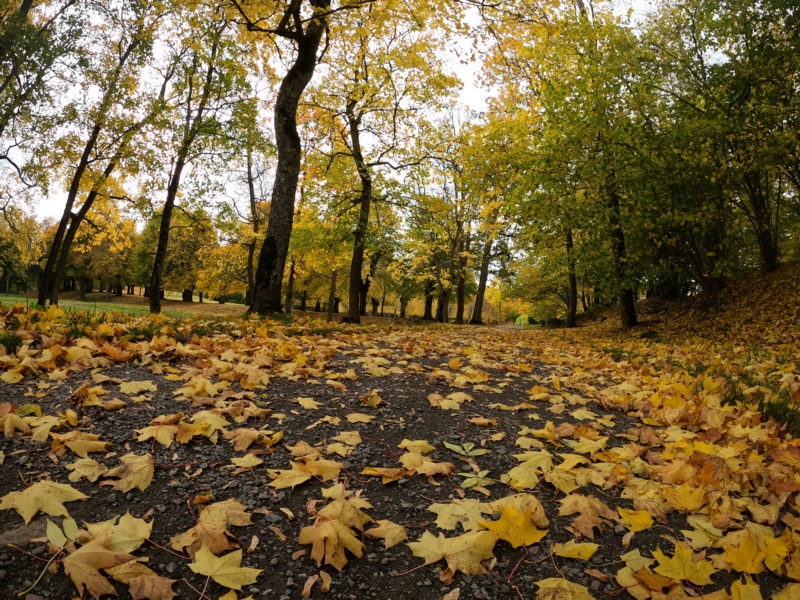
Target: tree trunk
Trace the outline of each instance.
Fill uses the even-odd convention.
[[[433,291],[432,287],[426,286],[425,293],[425,300],[424,309],[423,320],[433,320],[432,308],[433,304]]]
[[[191,91],[186,106],[186,124],[181,143],[177,153],[175,165],[171,175],[160,223],[158,243],[151,276],[150,290],[161,290],[163,271],[167,251],[172,214],[183,171],[191,148],[204,122],[207,103],[211,93],[211,89],[216,71],[215,66],[219,42],[216,38],[211,47],[207,65],[205,77],[196,108],[192,104],[192,96]],[[160,313],[161,309],[160,294],[153,293],[150,298],[150,313]]]
[[[576,327],[577,300],[577,282],[575,270],[575,264],[573,248],[573,236],[571,228],[568,228],[566,234],[566,250],[568,266],[569,288],[567,317],[566,322],[566,328],[572,328]]]
[[[384,286],[384,290],[382,295],[380,312],[380,316],[383,317],[385,316],[385,310],[386,290]]]
[[[346,321],[352,323],[360,323],[361,304],[366,310],[366,298],[367,290],[362,290],[361,277],[362,271],[366,237],[369,221],[372,193],[372,180],[361,149],[359,127],[362,117],[354,114],[356,102],[352,100],[347,103],[346,112],[350,135],[352,154],[361,183],[360,204],[359,215],[354,235],[354,243],[350,269],[349,298],[349,307]]]
[[[323,34],[327,28],[326,16],[330,8],[330,0],[311,0],[312,7],[321,15],[311,18],[304,31],[296,31],[294,38],[297,46],[294,62],[281,83],[274,109],[274,123],[278,160],[271,200],[266,236],[259,255],[253,291],[253,303],[250,310],[262,314],[281,311],[281,286],[293,223],[294,205],[301,165],[302,153],[301,141],[297,129],[297,110],[300,99],[306,87],[311,80],[317,63],[317,53]]]
[[[400,318],[406,318],[406,311],[409,300],[410,299],[404,296],[400,296]]]
[[[456,295],[457,293],[457,308],[456,312],[455,323],[460,325],[464,323],[465,297],[465,291],[467,259],[467,254],[469,251],[470,241],[469,230],[466,237],[459,242],[459,259]]]
[[[472,317],[469,323],[477,325],[483,324],[482,316],[485,294],[488,278],[489,268],[491,260],[492,239],[487,237],[484,246],[482,254],[478,285]]]
[[[304,289],[303,292],[300,309],[301,311],[306,312],[307,310],[307,290]]]
[[[371,303],[372,307],[371,316],[376,317],[378,316],[378,311],[380,304],[379,300],[375,297],[371,297]]]
[[[319,298],[317,298],[314,310],[314,312],[321,312],[321,302]]]
[[[340,307],[341,298],[339,297],[334,297],[334,313],[339,314],[340,310],[339,305]]]
[[[248,145],[247,152],[247,177],[252,227],[254,236],[248,245],[247,274],[248,285],[246,295],[246,303],[249,307],[252,303],[252,298],[254,286],[254,260],[260,223],[259,223],[252,167],[252,150]]]
[[[189,303],[193,302],[193,289],[187,289],[189,288],[182,290],[182,301],[185,302],[189,302]]]
[[[331,322],[333,319],[334,307],[335,303],[335,296],[337,281],[337,271],[335,268],[332,272],[327,311],[327,322]]]
[[[635,299],[633,290],[628,280],[626,267],[627,261],[624,231],[620,222],[620,213],[619,196],[616,189],[615,175],[613,171],[607,188],[609,215],[609,222],[611,229],[612,251],[619,288],[619,292],[621,323],[623,329],[628,329],[638,324],[635,306]]]
[[[161,313],[161,294],[157,292],[161,291],[163,271],[168,247],[171,218],[183,168],[185,164],[185,157],[179,157],[171,176],[166,199],[161,216],[158,240],[149,286],[151,292],[149,306],[151,314]]]
[[[289,278],[287,286],[286,299],[285,309],[287,313],[291,312],[293,307],[293,293],[294,289],[295,269],[295,262],[293,259],[291,262],[290,269]]]
[[[436,315],[436,320],[441,323],[449,322],[449,292],[445,291],[442,291],[439,296],[438,299]]]

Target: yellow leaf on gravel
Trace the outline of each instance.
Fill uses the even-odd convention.
[[[501,512],[504,507],[513,507],[522,512],[529,512],[531,520],[536,527],[540,529],[547,529],[550,525],[545,511],[541,503],[534,495],[522,493],[509,496],[484,504],[482,510],[484,514],[496,513]]]
[[[455,530],[457,525],[460,523],[465,531],[470,531],[479,530],[481,526],[480,522],[483,521],[483,514],[485,511],[481,502],[473,499],[463,499],[461,500],[455,500],[450,503],[435,503],[429,506],[428,510],[438,515],[435,522],[438,528],[445,530]]]
[[[620,556],[621,559],[626,562],[627,567],[631,569],[632,572],[637,572],[642,569],[650,566],[656,562],[652,559],[642,556],[638,548]]]
[[[160,600],[172,600],[177,594],[172,590],[171,586],[177,580],[173,580],[154,574],[143,575],[133,579],[129,583],[129,591],[133,598],[139,599]]]
[[[103,538],[103,545],[110,550],[129,553],[139,548],[150,536],[154,522],[148,523],[142,519],[136,518],[127,513],[120,518],[118,524],[116,517],[106,522],[94,524],[86,523],[89,534],[96,539]]]
[[[107,472],[106,476],[119,478],[117,482],[108,481],[104,481],[99,485],[112,485],[114,490],[127,492],[134,488],[137,488],[143,491],[149,486],[152,481],[154,473],[154,463],[152,457],[149,453],[139,456],[133,453],[130,453],[121,457],[120,460],[123,464]]]
[[[508,542],[515,548],[522,546],[528,546],[539,541],[548,534],[548,530],[540,530],[532,523],[532,511],[521,511],[513,506],[501,508],[501,518],[497,521],[481,521],[480,525],[496,534],[498,538]]]
[[[430,452],[436,449],[435,447],[425,440],[414,440],[402,439],[404,440],[397,446],[410,452],[424,454]]]
[[[555,555],[567,558],[573,558],[585,560],[589,560],[599,547],[599,545],[594,543],[578,543],[573,540],[563,543],[556,543],[552,545],[552,550]]]
[[[336,441],[341,442],[349,446],[357,446],[362,443],[362,439],[358,431],[344,431],[346,432],[341,432],[336,436],[331,439]]]
[[[96,599],[106,594],[117,595],[116,591],[112,584],[100,573],[98,569],[105,569],[117,566],[136,559],[136,557],[126,553],[112,551],[105,547],[103,539],[95,539],[82,546],[63,560],[64,571],[71,579],[82,595],[84,588]]]
[[[101,408],[109,412],[119,410],[125,408],[126,406],[125,402],[119,399],[114,399],[100,403]]]
[[[10,413],[0,418],[0,425],[6,437],[12,437],[16,431],[20,431],[22,433],[27,433],[31,430],[29,426],[18,414]]]
[[[395,545],[407,540],[407,534],[405,528],[388,520],[380,520],[376,522],[378,526],[368,530],[364,534],[371,539],[384,539],[385,545],[385,549],[388,549]]]
[[[369,423],[375,419],[376,417],[368,415],[361,413],[351,413],[346,415],[347,421],[351,423]]]
[[[203,546],[207,547],[213,554],[220,554],[227,550],[237,547],[236,541],[227,529],[227,525],[240,526],[246,526],[251,524],[251,517],[244,506],[238,500],[231,499],[210,504],[201,511],[195,526],[183,533],[172,537],[170,541],[171,547],[177,550],[185,550],[191,557]]]
[[[66,465],[66,469],[72,471],[68,478],[70,481],[75,482],[82,478],[84,478],[93,483],[102,475],[108,472],[108,468],[103,464],[89,458],[81,458],[71,464]]]
[[[322,406],[322,403],[316,401],[312,398],[306,397],[301,397],[296,400],[296,402],[306,409],[315,410]]]
[[[536,600],[594,600],[586,587],[562,578],[549,578],[536,583],[539,589],[535,597]]]
[[[157,391],[156,385],[150,380],[143,380],[141,381],[131,381],[120,384],[120,392],[129,395],[139,394],[146,391],[153,392]]]
[[[0,375],[0,380],[1,380],[8,384],[15,384],[22,380],[23,378],[22,374],[16,371],[6,371]]]
[[[363,556],[364,545],[355,536],[353,530],[337,520],[320,519],[314,525],[303,528],[299,534],[299,544],[312,544],[311,558],[320,566],[323,560],[339,571],[346,565],[347,561],[345,550],[349,551],[359,558]]]
[[[637,532],[645,530],[651,527],[654,522],[651,515],[645,510],[634,510],[618,507],[618,511],[622,520],[622,522],[630,531]]]
[[[0,510],[16,509],[27,525],[35,514],[40,511],[51,516],[68,516],[68,512],[64,506],[65,502],[88,499],[88,497],[71,486],[50,481],[38,481],[22,491],[13,491],[0,498]]]
[[[215,556],[204,544],[195,555],[195,562],[188,565],[193,572],[209,577],[222,586],[241,591],[242,586],[255,583],[258,576],[262,570],[246,567],[241,567],[242,551],[237,550],[220,557]]]
[[[468,575],[482,574],[486,571],[480,561],[493,558],[493,549],[497,541],[496,535],[488,531],[480,531],[470,532],[454,538],[445,538],[441,533],[438,538],[426,530],[418,541],[407,543],[413,555],[424,559],[426,564],[432,564],[444,558],[450,570],[454,572],[460,571]]]
[[[674,555],[671,559],[666,557],[659,548],[652,552],[659,564],[653,571],[677,581],[684,580],[699,586],[711,584],[710,575],[716,572],[711,563],[705,559],[695,562],[691,549],[681,546],[676,546]]]
[[[273,480],[266,485],[278,489],[292,488],[311,479],[311,475],[307,470],[303,469],[301,463],[291,462],[291,469],[286,470],[282,469],[268,469],[267,473]]]
[[[249,454],[243,457],[235,457],[230,460],[235,465],[242,468],[252,468],[257,466],[263,464],[263,460],[259,458],[253,454]]]
[[[410,474],[405,468],[386,468],[366,467],[362,470],[361,475],[382,477],[382,483],[385,484],[402,479],[404,477]]]
[[[474,417],[469,419],[468,418],[468,422],[475,425],[483,427],[491,427],[497,425],[498,421],[497,419],[491,419],[483,417]]]

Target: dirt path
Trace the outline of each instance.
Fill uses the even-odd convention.
[[[246,548],[258,537],[256,548],[243,554],[243,565],[263,570],[253,585],[246,585],[239,597],[298,599],[307,579],[323,570],[332,576],[330,592],[322,594],[319,582],[312,588],[311,598],[363,598],[437,600],[458,587],[462,598],[491,599],[534,598],[539,580],[562,577],[587,587],[595,597],[628,597],[614,577],[623,566],[620,555],[638,548],[646,558],[659,547],[671,555],[674,536],[688,529],[687,512],[673,511],[631,538],[616,510],[649,507],[657,517],[665,501],[633,503],[630,492],[634,481],[658,481],[663,450],[676,431],[644,425],[629,403],[618,403],[624,410],[611,410],[610,398],[648,387],[604,354],[574,345],[553,333],[505,328],[436,328],[342,329],[326,337],[257,330],[248,336],[229,325],[210,339],[120,343],[121,357],[90,343],[83,354],[75,352],[66,379],[28,377],[13,386],[0,381],[0,401],[19,406],[35,402],[45,416],[76,410],[79,427],[54,427],[53,433],[84,432],[108,442],[107,451],[89,455],[112,469],[127,453],[151,454],[156,467],[150,486],[125,493],[82,479],[70,483],[66,467],[78,458],[66,447],[51,453],[55,441],[33,442],[30,435],[1,436],[0,496],[44,479],[68,483],[91,499],[66,504],[77,524],[102,522],[127,513],[153,522],[151,537],[136,552],[156,574],[173,580],[179,598],[197,598],[207,579],[193,572],[185,549],[171,547],[171,538],[194,527],[202,507],[193,501],[206,494],[216,502],[236,499],[252,514],[250,526],[229,526],[230,543]],[[544,540],[525,549],[498,540],[482,574],[448,573],[443,560],[425,567],[404,542],[384,550],[384,541],[362,538],[366,548],[361,559],[349,553],[341,573],[329,565],[318,567],[297,539],[327,501],[321,494],[335,482],[321,475],[287,489],[271,487],[267,470],[289,470],[291,453],[302,441],[317,449],[321,459],[340,462],[338,481],[367,501],[358,505],[374,521],[389,520],[404,527],[411,542],[427,531],[450,538],[478,528],[473,519],[443,530],[430,506],[468,499],[485,503],[523,491],[538,497],[550,523]],[[18,546],[0,549],[0,597],[31,587],[49,558],[41,538],[45,519],[40,513],[27,527],[15,510],[0,511],[0,532]],[[427,477],[407,473],[389,484],[361,473],[366,468],[401,468],[403,440],[425,440],[435,448],[426,457],[455,466],[450,473]],[[218,440],[198,432],[186,443],[136,439],[158,417],[183,413],[183,424],[211,411],[220,420]],[[541,477],[538,483],[509,485],[501,481],[521,463],[519,454],[543,449],[552,454],[555,471],[567,478]],[[47,573],[32,592],[46,598],[67,600],[75,595],[71,580],[62,571]],[[239,452],[223,434],[236,429],[260,429],[264,440],[282,431],[283,441],[269,447],[257,443]],[[563,510],[565,492],[597,499],[612,512],[597,518]],[[589,561],[550,555],[550,545],[577,539],[599,545]],[[121,399],[126,407],[112,411],[78,404],[89,388],[102,388],[97,400]],[[230,460],[253,451],[264,463],[234,475]],[[730,586],[738,574],[719,570],[703,592]],[[764,598],[783,586],[779,579],[767,571],[758,579]],[[351,447],[334,439],[343,432],[357,432],[361,442]],[[119,382],[152,381],[140,391],[125,393]],[[228,590],[211,581],[205,595],[216,600]],[[485,450],[468,459],[444,445]],[[112,582],[122,598],[130,597],[126,585]],[[568,446],[586,442],[601,444],[592,450]],[[715,442],[696,426],[691,436]],[[465,482],[482,476],[478,491]],[[579,517],[591,518],[588,529],[575,521]],[[453,393],[456,399],[437,407]]]

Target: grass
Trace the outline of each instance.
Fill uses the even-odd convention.
[[[149,314],[149,308],[145,306],[128,305],[121,303],[116,303],[94,302],[74,300],[60,300],[58,306],[66,310],[77,310],[90,311],[95,313],[114,312],[137,315],[145,315]],[[36,300],[20,295],[10,295],[0,294],[0,302],[6,306],[13,305],[19,302],[31,308],[37,305]],[[169,309],[165,309],[161,312],[168,316],[176,318],[183,318],[192,316],[194,313],[190,311],[184,311]]]

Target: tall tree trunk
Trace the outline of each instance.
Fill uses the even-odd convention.
[[[369,221],[370,208],[372,195],[372,180],[361,149],[359,128],[361,117],[354,115],[355,101],[349,101],[346,108],[346,114],[349,126],[352,152],[361,183],[360,204],[359,215],[354,235],[354,243],[350,269],[349,298],[348,314],[345,320],[350,323],[359,323],[362,305],[366,312],[366,296],[369,285],[369,275],[367,279],[366,290],[362,290],[361,275],[362,271],[366,237]]]
[[[185,302],[189,302],[189,303],[193,302],[193,289],[192,289],[187,288],[182,291],[182,301]]]
[[[469,252],[470,240],[469,230],[465,238],[461,240],[459,246],[457,289],[457,308],[456,312],[455,323],[460,325],[464,323],[465,297],[465,291],[467,259],[467,253]]]
[[[386,291],[385,286],[384,288],[381,301],[380,316],[383,317],[385,316],[385,309]]]
[[[434,291],[434,287],[430,284],[426,284],[424,293],[425,297],[423,320],[428,320],[433,321],[433,316],[432,309],[434,297],[433,298]]]
[[[326,320],[330,323],[333,319],[333,315],[336,302],[335,301],[335,297],[337,282],[337,275],[338,271],[334,269],[331,276],[331,284],[329,292],[328,305],[327,312],[327,316]]]
[[[400,318],[406,318],[406,311],[409,300],[410,299],[404,296],[400,296]]]
[[[482,255],[478,285],[472,317],[469,323],[477,325],[483,324],[482,316],[485,294],[488,278],[489,268],[491,260],[492,239],[488,236],[484,244]]]
[[[372,307],[371,316],[376,317],[378,316],[378,311],[380,304],[379,300],[377,298],[373,297],[372,296],[371,301]]]
[[[292,311],[293,305],[293,293],[294,289],[295,269],[295,261],[291,260],[289,278],[287,286],[286,299],[285,309],[287,313]]]
[[[172,172],[167,192],[167,196],[161,217],[158,241],[149,287],[153,292],[150,297],[150,313],[161,313],[161,297],[160,293],[171,225],[171,218],[184,167],[191,148],[200,131],[206,115],[206,108],[215,74],[216,58],[219,46],[219,42],[216,38],[211,47],[204,80],[196,108],[192,104],[191,91],[186,105],[185,126],[181,143],[177,153],[175,165]]]
[[[307,290],[305,289],[304,288],[302,297],[301,302],[300,310],[304,312],[307,311]]]
[[[575,264],[573,246],[573,236],[572,229],[568,228],[566,234],[566,249],[568,268],[569,286],[568,307],[566,323],[566,327],[571,328],[576,327],[577,299],[577,282],[575,270]]]
[[[158,240],[149,286],[151,293],[149,300],[150,313],[161,313],[161,296],[160,292],[162,283],[163,271],[168,247],[171,218],[183,169],[185,165],[185,158],[179,157],[171,176],[166,199],[161,215]]]
[[[257,246],[257,239],[259,231],[259,222],[254,183],[252,157],[252,150],[248,145],[247,152],[247,177],[250,209],[251,221],[253,229],[253,238],[248,245],[247,274],[248,285],[246,302],[248,306],[252,304],[252,299],[255,279],[254,278],[254,263],[255,253]]]
[[[438,298],[436,316],[436,321],[443,323],[449,322],[449,292],[445,291],[442,291]]]
[[[298,29],[293,38],[298,46],[294,62],[282,81],[276,100],[274,111],[274,122],[278,160],[271,200],[266,236],[260,251],[253,290],[253,303],[250,310],[262,314],[281,311],[281,286],[293,223],[294,205],[300,170],[302,154],[301,142],[297,129],[297,110],[300,99],[307,85],[312,79],[317,62],[317,53],[323,35],[327,28],[326,16],[330,8],[330,0],[309,0],[318,15],[310,19],[304,31]]]
[[[609,222],[611,229],[612,251],[619,289],[621,324],[623,329],[628,329],[638,324],[635,306],[635,300],[634,293],[629,281],[626,267],[627,261],[626,248],[624,232],[620,220],[620,210],[619,197],[616,187],[615,175],[612,171],[607,189],[607,199],[609,211]]]

